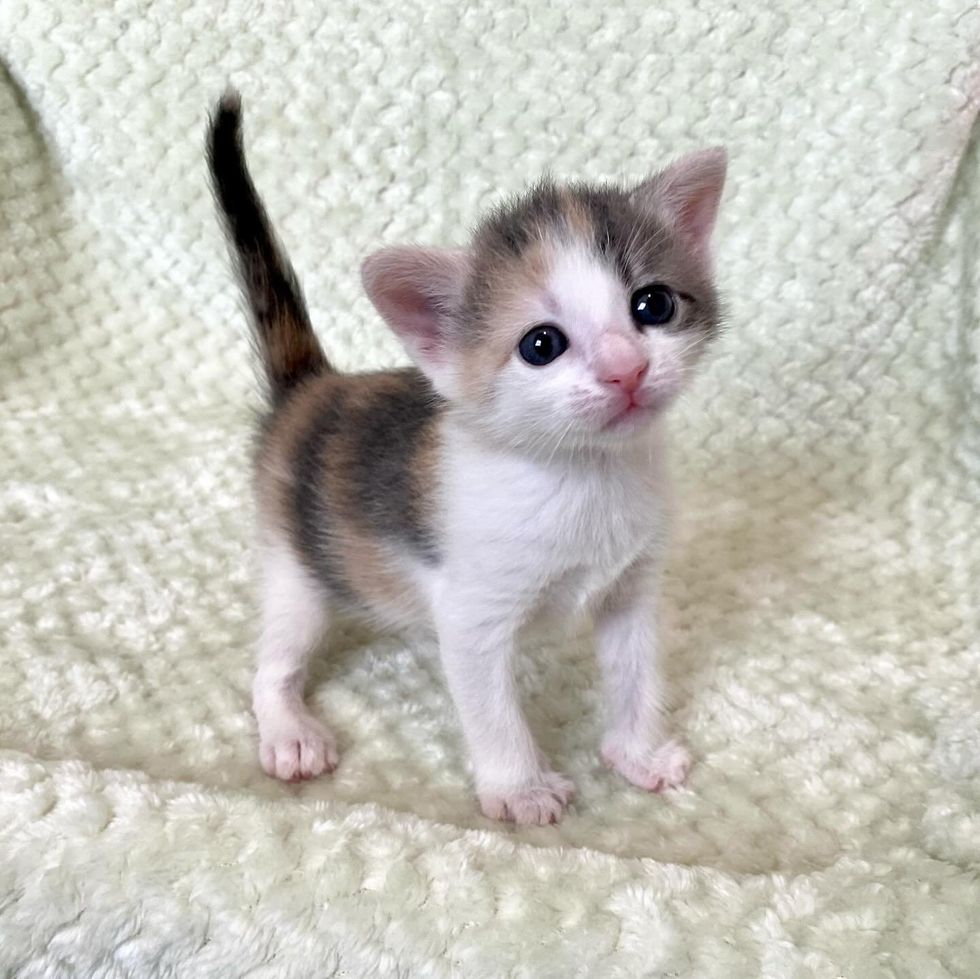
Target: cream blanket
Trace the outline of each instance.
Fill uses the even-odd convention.
[[[179,0],[0,1],[0,467],[0,975],[21,977],[632,976],[750,977],[975,977],[980,975],[980,635],[977,600],[980,497],[980,153],[970,139],[980,97],[980,9],[970,0],[574,3],[286,2]],[[202,148],[206,110],[230,78],[243,90],[252,170],[300,272],[329,354],[345,368],[392,364],[402,356],[358,290],[358,259],[380,242],[457,240],[482,207],[546,170],[583,178],[638,176],[684,149],[724,142],[733,161],[719,232],[720,276],[730,304],[729,329],[672,425],[680,514],[668,590],[667,644],[677,726],[697,757],[688,789],[660,798],[632,789],[599,765],[596,681],[586,636],[530,651],[523,666],[532,722],[581,795],[560,827],[517,831],[478,817],[448,696],[427,644],[349,629],[318,662],[310,697],[339,733],[344,760],[336,776],[297,788],[276,784],[259,772],[249,694],[255,613],[250,552],[249,436],[256,391],[241,313],[208,190]]]

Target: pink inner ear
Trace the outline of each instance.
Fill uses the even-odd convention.
[[[678,223],[683,230],[702,247],[707,247],[716,222],[721,192],[721,184],[706,184],[691,188],[690,195],[681,202],[678,215]]]
[[[451,327],[448,314],[457,303],[465,280],[466,259],[463,253],[451,250],[408,246],[385,248],[370,256],[362,266],[362,278],[367,294],[381,315],[418,361],[436,366],[443,362],[452,339],[448,334]]]
[[[665,174],[668,178],[666,192],[668,199],[673,201],[678,225],[692,240],[699,250],[707,251],[716,220],[726,173],[727,155],[723,149],[717,148],[690,155],[675,163]]]
[[[377,308],[403,339],[434,360],[441,359],[439,355],[442,345],[438,319],[438,311],[431,299],[422,292],[413,284],[396,282],[379,291],[384,294],[376,298]]]
[[[727,154],[723,148],[715,148],[688,155],[673,163],[661,173],[640,185],[638,193],[653,200],[666,216],[691,242],[697,251],[708,252],[725,181]]]
[[[381,285],[378,291],[378,299],[386,305],[393,315],[397,316],[414,332],[425,333],[430,332],[432,321],[437,312],[433,301],[413,283],[393,281],[385,285]]]

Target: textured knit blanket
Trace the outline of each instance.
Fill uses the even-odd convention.
[[[980,504],[980,151],[971,136],[980,98],[980,9],[970,0],[574,3],[284,2],[181,0],[1,0],[0,26],[0,975],[24,977],[857,977],[980,976]],[[639,177],[684,150],[725,143],[732,161],[717,241],[729,327],[670,424],[679,509],[665,605],[672,722],[697,759],[687,788],[661,797],[633,789],[599,764],[597,682],[587,633],[528,650],[520,666],[532,725],[580,795],[560,826],[516,831],[477,814],[453,710],[429,642],[346,626],[316,660],[309,699],[339,735],[343,759],[337,774],[300,787],[277,784],[259,770],[249,691],[256,624],[248,463],[257,385],[227,255],[209,193],[202,150],[206,112],[230,79],[242,90],[252,171],[303,280],[324,346],[344,369],[405,361],[359,290],[358,260],[382,242],[458,242],[483,208],[548,170],[563,178]]]

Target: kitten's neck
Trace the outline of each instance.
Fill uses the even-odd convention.
[[[444,415],[443,424],[456,444],[471,444],[493,454],[501,454],[525,458],[530,462],[536,462],[550,468],[592,469],[601,471],[630,470],[646,472],[663,469],[666,452],[665,428],[662,416],[658,416],[642,429],[616,440],[572,440],[568,438],[548,443],[533,442],[525,443],[502,437],[482,423],[481,419],[472,417],[465,412],[449,407]]]

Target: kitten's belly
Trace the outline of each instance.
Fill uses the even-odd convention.
[[[621,537],[607,535],[598,547],[595,529],[583,540],[570,533],[557,547],[543,544],[540,549],[528,548],[497,556],[495,571],[499,581],[491,574],[482,580],[490,603],[516,589],[513,604],[526,606],[522,617],[534,628],[568,627],[592,611],[627,569],[651,549],[647,525]],[[399,547],[388,547],[388,573],[368,598],[372,615],[386,626],[398,629],[432,628],[435,603],[440,600],[454,602],[454,594],[466,576],[458,563],[451,561],[432,564]]]
[[[582,615],[592,610],[598,598],[606,593],[631,560],[619,563],[615,568],[582,565],[569,569],[559,575],[542,590],[537,613],[545,621],[554,621]]]
[[[552,620],[567,620],[590,610],[642,556],[656,556],[666,540],[666,515],[659,473],[646,467],[544,468],[538,463],[499,453],[489,460],[465,443],[455,445],[453,461],[443,472],[443,491],[436,510],[438,517],[439,562],[430,565],[398,548],[397,570],[405,579],[405,596],[394,603],[391,589],[386,597],[385,621],[400,625],[433,619],[432,609],[464,602],[477,620],[510,616],[523,622],[543,616]]]
[[[526,620],[532,630],[566,628],[593,611],[597,600],[608,591],[618,576],[607,569],[582,566],[555,575],[542,587],[541,567],[529,569],[525,579],[527,603]],[[433,629],[433,607],[437,595],[447,596],[452,601],[455,578],[451,570],[442,566],[429,567],[416,563],[403,580],[403,590],[400,597],[391,592],[376,597],[372,603],[372,613],[386,625],[395,628]]]

